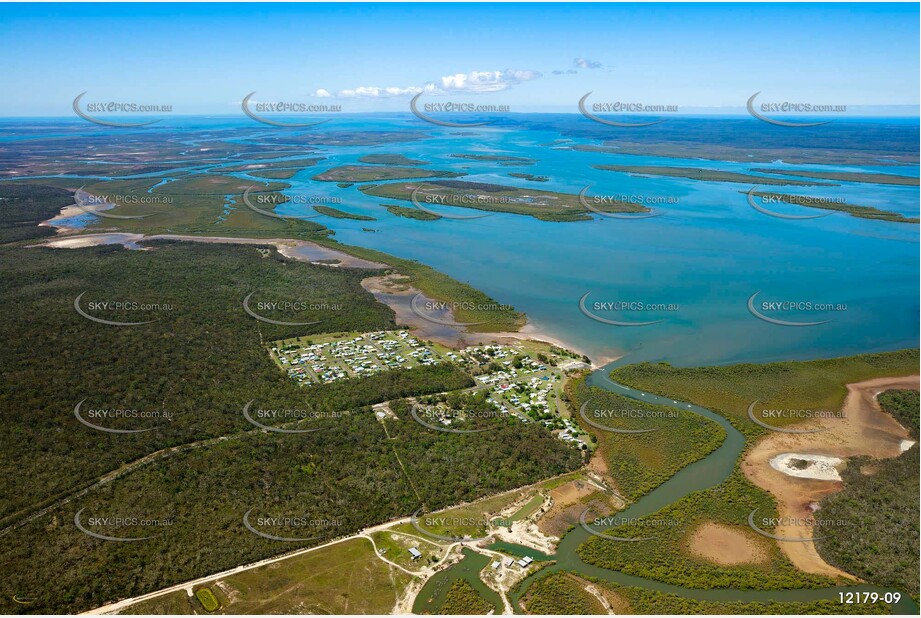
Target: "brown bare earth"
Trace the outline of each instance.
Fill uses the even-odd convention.
[[[771,458],[783,453],[796,452],[844,458],[865,455],[877,458],[891,458],[899,455],[901,441],[909,438],[909,433],[890,416],[882,412],[876,400],[878,394],[889,389],[919,389],[919,375],[893,378],[881,378],[848,385],[848,393],[843,406],[845,418],[823,418],[819,425],[828,431],[808,434],[773,433],[760,440],[743,459],[742,469],[748,479],[774,496],[782,519],[806,518],[810,515],[808,505],[842,489],[842,482],[797,478],[784,474],[768,465]],[[816,551],[810,526],[788,524],[776,527],[775,534],[792,539],[810,539],[803,542],[778,542],[781,549],[794,565],[805,572],[835,577],[856,578],[826,563]]]
[[[688,549],[694,555],[719,565],[728,566],[744,564],[757,564],[766,562],[769,557],[764,547],[764,540],[756,537],[755,533],[714,522],[705,522],[692,533]]]
[[[596,511],[606,513],[623,505],[614,503],[610,497],[605,495],[599,486],[584,480],[573,480],[550,491],[552,506],[538,521],[538,529],[545,535],[556,537],[562,537],[569,527],[578,523],[579,517],[586,507],[590,506]]]

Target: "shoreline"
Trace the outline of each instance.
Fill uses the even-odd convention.
[[[428,321],[410,308],[410,302],[417,294],[428,300],[421,291],[411,285],[385,281],[389,275],[367,277],[360,282],[365,289],[394,311],[398,325],[413,330],[421,337],[432,340],[455,349],[467,344],[507,343],[511,340],[540,342],[558,347],[588,358],[591,370],[598,370],[623,356],[605,356],[592,358],[583,350],[539,328],[529,321],[518,331],[476,332],[468,331],[463,324],[455,321],[452,313],[448,308],[444,320]],[[131,250],[150,250],[138,244],[145,241],[160,240],[248,245],[272,245],[282,255],[290,259],[336,268],[356,268],[374,270],[396,269],[389,264],[356,257],[343,250],[330,248],[315,242],[300,239],[202,236],[175,234],[162,234],[146,235],[142,233],[118,232],[101,232],[90,234],[61,234],[29,247],[43,246],[52,248],[73,249],[113,244],[119,244]]]

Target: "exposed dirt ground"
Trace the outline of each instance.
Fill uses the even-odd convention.
[[[880,410],[876,397],[880,392],[891,389],[919,389],[919,376],[875,379],[848,385],[848,393],[843,406],[846,418],[826,418],[819,422],[828,431],[806,434],[772,433],[759,441],[742,460],[742,470],[752,482],[770,492],[776,499],[781,518],[804,518],[810,516],[809,505],[830,494],[842,490],[842,482],[796,478],[786,475],[770,466],[769,461],[779,454],[792,452],[813,454],[844,458],[866,455],[876,458],[891,458],[899,455],[902,441],[909,438],[908,432],[891,417]],[[826,563],[817,552],[813,543],[811,526],[787,524],[776,527],[775,533],[783,537],[810,540],[802,542],[778,542],[781,549],[794,565],[806,572],[834,577],[854,577]]]
[[[719,565],[729,566],[744,564],[755,564],[764,563],[768,558],[768,554],[764,547],[765,539],[757,538],[756,533],[739,529],[714,522],[704,522],[691,534],[688,549],[694,555]]]

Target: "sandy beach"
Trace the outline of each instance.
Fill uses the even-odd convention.
[[[416,335],[455,349],[467,346],[495,343],[513,343],[517,341],[538,341],[553,345],[586,356],[584,352],[567,343],[540,330],[531,323],[527,323],[517,332],[506,331],[494,332],[469,332],[462,324],[455,321],[449,309],[432,316],[437,322],[424,319],[411,308],[411,301],[418,296],[417,303],[424,303],[433,300],[416,288],[403,282],[400,274],[366,278],[362,282],[362,286],[395,311],[397,324],[414,330]],[[597,369],[617,359],[617,357],[603,357],[592,360],[591,369]]]

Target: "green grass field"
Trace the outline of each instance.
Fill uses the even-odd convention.
[[[519,521],[527,518],[534,514],[543,503],[545,499],[542,495],[535,495],[524,505],[509,518],[512,521]]]
[[[220,603],[210,588],[202,587],[195,591],[195,596],[201,604],[204,609],[209,612],[214,612],[220,607]]]
[[[220,579],[195,593],[213,589],[212,598],[221,598],[221,605],[216,614],[388,614],[413,578],[378,559],[367,539],[354,539]],[[130,606],[123,614],[194,614],[194,604],[183,590]]]

